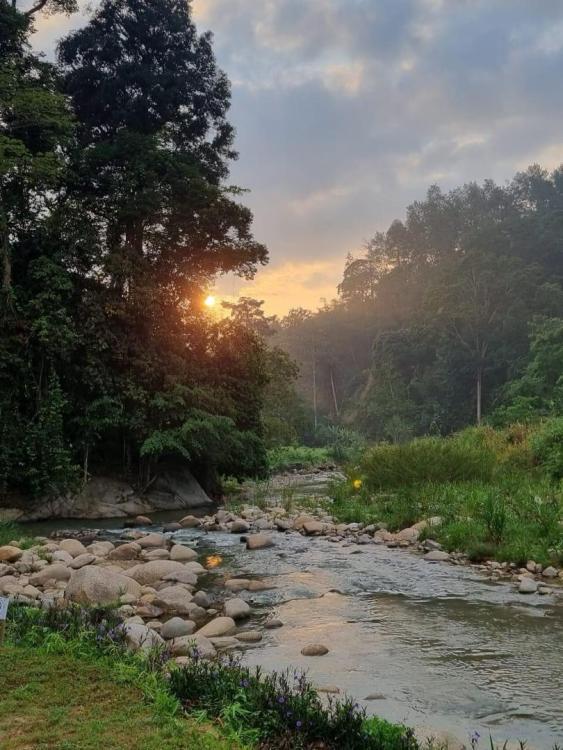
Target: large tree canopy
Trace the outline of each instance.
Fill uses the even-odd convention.
[[[233,131],[227,119],[230,100],[229,81],[216,66],[210,34],[199,35],[192,21],[189,4],[179,0],[104,0],[85,27],[61,42],[57,67],[35,59],[25,46],[32,19],[5,0],[0,0],[2,47],[0,87],[0,228],[3,265],[3,331],[0,350],[1,412],[0,481],[5,492],[58,493],[93,471],[123,472],[145,487],[162,460],[184,460],[211,485],[218,472],[258,472],[264,467],[260,410],[267,378],[264,347],[258,336],[236,320],[217,322],[204,311],[204,291],[219,273],[231,272],[250,277],[267,258],[266,249],[252,238],[252,213],[236,200],[240,191],[225,184],[233,151]],[[50,2],[35,10],[72,10],[72,3]]]

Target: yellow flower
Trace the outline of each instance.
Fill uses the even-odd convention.
[[[354,479],[353,485],[354,489],[359,491],[362,487],[362,480],[360,479],[356,479],[355,481]]]

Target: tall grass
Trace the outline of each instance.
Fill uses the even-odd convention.
[[[496,461],[494,452],[485,444],[473,445],[456,437],[450,438],[420,438],[409,443],[396,445],[384,444],[378,445],[370,449],[365,453],[360,465],[368,487],[373,490],[390,489],[431,482],[451,482],[473,480],[487,481],[491,478]]]

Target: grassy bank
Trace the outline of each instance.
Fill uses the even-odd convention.
[[[258,670],[251,670],[234,661],[203,661],[195,650],[185,666],[175,665],[164,649],[136,655],[126,650],[123,631],[112,608],[84,609],[77,606],[46,611],[15,605],[10,610],[7,648],[0,652],[0,672],[8,677],[9,698],[0,707],[0,733],[2,750],[26,747],[83,750],[101,746],[109,748],[190,748],[194,750],[217,750],[243,748],[305,750],[420,750],[420,746],[410,730],[377,718],[370,718],[351,700],[333,701],[327,706],[302,674],[263,674]]]
[[[470,429],[450,438],[426,438],[402,445],[378,445],[366,451],[358,465],[350,468],[350,481],[333,486],[331,513],[342,522],[384,523],[392,531],[407,527],[425,518],[440,517],[442,522],[432,530],[432,537],[442,543],[446,549],[466,552],[472,560],[494,559],[522,564],[531,559],[544,564],[563,564],[563,426],[557,421],[533,427],[514,426],[503,431],[490,428]],[[354,489],[353,479],[362,479],[362,489]]]

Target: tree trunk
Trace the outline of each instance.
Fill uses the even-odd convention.
[[[312,348],[313,354],[313,395],[314,417],[314,427],[316,432],[318,427],[317,404],[317,393],[316,370],[316,353],[315,346],[314,343]]]
[[[5,297],[8,297],[12,287],[12,267],[9,240],[8,221],[5,211],[2,210],[0,217],[0,246],[2,254],[2,291]]]
[[[335,410],[335,415],[338,419],[339,415],[339,409],[338,405],[335,384],[334,382],[333,371],[331,367],[330,374],[331,386],[334,404]]]
[[[476,382],[476,409],[477,425],[480,426],[482,421],[482,378],[483,374],[480,366],[477,371]]]

